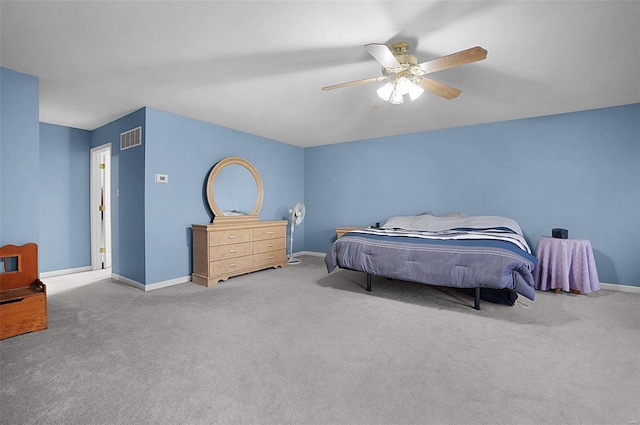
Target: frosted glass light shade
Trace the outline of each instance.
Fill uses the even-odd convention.
[[[398,91],[397,89],[393,91],[388,101],[393,104],[401,104],[404,102],[403,95],[403,94]]]
[[[377,94],[383,101],[387,101],[393,104],[400,104],[404,103],[404,95],[409,94],[410,98],[412,101],[418,98],[424,91],[421,87],[417,85],[410,80],[404,77],[401,77],[393,81],[388,82],[377,90]]]
[[[410,91],[413,84],[413,83],[406,78],[404,77],[400,77],[397,81],[396,86],[396,90],[402,95],[408,94]]]
[[[393,83],[389,82],[377,90],[377,93],[380,98],[385,101],[389,101],[390,98],[392,93],[393,92],[395,87]]]
[[[411,100],[413,101],[419,97],[424,91],[421,87],[413,83],[412,82],[412,86],[409,91],[409,95]]]

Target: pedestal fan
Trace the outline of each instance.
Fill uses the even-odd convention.
[[[287,262],[289,265],[298,264],[302,261],[301,260],[292,256],[293,250],[293,238],[295,227],[300,225],[304,219],[305,215],[305,205],[302,203],[297,203],[294,208],[289,210],[290,220],[290,248],[288,257]]]

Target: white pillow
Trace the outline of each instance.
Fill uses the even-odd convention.
[[[439,231],[457,228],[483,228],[506,227],[521,235],[522,231],[519,225],[513,220],[508,218],[496,216],[439,217],[427,215],[421,216],[400,216],[392,217],[380,228],[385,229],[395,229],[433,231]]]

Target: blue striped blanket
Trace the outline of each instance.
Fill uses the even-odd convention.
[[[537,261],[523,236],[509,227],[498,226],[486,228],[469,228],[461,227],[437,230],[369,229],[351,231],[335,241],[324,258],[329,273],[337,267],[365,272],[373,275],[434,285],[464,288],[481,288],[504,289],[514,291],[532,300],[535,298],[533,274]]]

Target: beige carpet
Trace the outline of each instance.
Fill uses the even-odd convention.
[[[211,289],[188,283],[145,293],[109,279],[49,296],[49,330],[0,341],[0,423],[5,424],[504,424],[639,424],[640,416],[640,295],[602,290],[590,295],[538,293],[535,303],[522,298],[512,307],[483,302],[481,312],[472,309],[473,299],[454,290],[375,278],[372,293],[364,291],[366,275],[345,270],[327,274],[321,257],[302,256],[303,264],[233,278]]]

